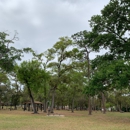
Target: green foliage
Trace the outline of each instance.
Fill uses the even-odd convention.
[[[130,40],[129,33],[130,23],[129,25],[130,19],[130,4],[129,0],[111,0],[109,4],[105,6],[103,10],[101,11],[101,15],[97,15],[92,17],[90,21],[90,24],[94,32],[99,34],[96,38],[95,36],[95,41],[93,42],[93,46],[95,50],[99,50],[103,47],[104,48],[109,49],[110,54],[113,54],[114,58],[115,57],[121,58],[120,57],[128,59],[130,54],[129,55],[130,45]]]
[[[11,97],[11,93],[10,95],[11,90],[10,86],[10,82],[6,74],[2,73],[0,73],[0,104],[2,100],[4,102],[9,102]]]
[[[44,80],[49,78],[49,75],[46,73],[45,72],[41,67],[39,62],[38,61],[34,61],[34,60],[32,61],[28,61],[30,62],[24,61],[22,62],[18,68],[17,75],[18,78],[21,82],[22,83],[30,87],[32,90],[37,91],[38,91],[38,88],[41,87],[41,83],[45,81]]]
[[[19,50],[9,45],[13,43],[13,40],[17,39],[16,38],[16,36],[13,36],[15,37],[11,40],[6,38],[9,36],[8,34],[4,32],[0,32],[0,68],[5,71],[9,71],[13,70],[15,62],[15,60],[20,60],[21,55],[22,51],[23,50]]]
[[[96,93],[101,91],[105,91],[110,90],[117,89],[117,90],[129,87],[129,78],[130,80],[129,72],[130,66],[125,63],[125,61],[121,60],[114,60],[116,61],[107,62],[107,61],[103,63],[105,64],[98,65],[97,71],[96,69],[95,71],[92,77],[91,76],[90,87],[91,85],[90,90],[91,92]]]
[[[92,50],[100,52],[102,49],[106,49],[106,53],[105,54],[101,56],[97,56],[91,63],[92,63],[93,74],[91,77],[90,86],[88,90],[86,90],[86,93],[90,93],[89,92],[93,95],[101,91],[106,91],[116,89],[121,89],[129,87],[129,78],[130,80],[129,71],[129,58],[130,52],[129,54],[130,44],[130,38],[128,32],[129,34],[130,23],[129,25],[130,19],[130,2],[127,0],[110,0],[109,4],[105,6],[103,10],[101,11],[101,15],[97,15],[93,16],[92,17],[90,21],[90,25],[92,28],[94,41],[91,43]]]
[[[0,83],[7,83],[8,79],[9,80],[6,74],[2,73],[0,73]]]

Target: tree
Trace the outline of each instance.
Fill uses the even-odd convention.
[[[9,71],[13,70],[14,66],[15,60],[20,60],[21,55],[22,51],[23,50],[19,50],[14,47],[10,46],[11,43],[13,43],[13,41],[17,39],[16,34],[14,35],[13,39],[7,39],[8,35],[9,36],[8,34],[4,32],[0,32],[0,71],[5,71],[9,72]]]
[[[42,53],[37,55],[35,53],[34,57],[40,62],[41,62],[42,65],[45,72],[49,72],[47,69],[48,64],[54,59],[54,50],[52,49],[48,49],[48,50]],[[44,80],[44,82],[42,86],[41,90],[44,90],[42,92],[44,100],[44,112],[48,111],[47,110],[47,102],[49,101],[47,101],[49,97],[49,92],[50,88],[49,84],[49,80]]]
[[[110,0],[109,4],[105,6],[103,10],[101,10],[101,15],[97,15],[92,17],[90,21],[90,25],[92,28],[92,30],[96,37],[95,38],[94,42],[92,42],[91,46],[93,50],[99,52],[103,49],[106,49],[106,53],[102,56],[98,56],[93,60],[92,64],[94,71],[94,73],[91,79],[91,86],[89,92],[90,90],[93,94],[100,91],[100,92],[112,90],[115,88],[119,90],[120,88],[120,90],[129,86],[129,79],[130,79],[128,71],[129,65],[125,64],[129,62],[129,57],[130,53],[129,52],[130,44],[130,39],[129,35],[130,27],[129,23],[130,21],[130,10],[129,5],[130,7],[130,2],[127,0]]]
[[[9,89],[9,84],[8,86],[9,80],[6,74],[2,73],[0,73],[0,110],[1,108],[1,101],[4,101],[5,98],[7,93],[8,93]]]
[[[72,44],[76,45],[76,46],[78,49],[76,53],[77,53],[76,59],[80,61],[81,62],[87,61],[86,62],[86,73],[85,77],[86,76],[88,80],[88,85],[89,87],[89,82],[91,73],[90,66],[90,53],[92,52],[92,48],[91,45],[94,41],[94,37],[98,36],[97,35],[96,33],[88,32],[85,30],[86,31],[82,31],[77,33],[73,35],[72,36],[72,37],[74,41],[74,43]],[[88,99],[89,108],[88,106],[89,110],[89,115],[93,114],[92,113],[92,111],[91,98],[89,94],[88,95],[89,98]],[[76,50],[75,48],[74,50]]]
[[[51,73],[52,77],[50,81],[50,83],[52,94],[52,99],[51,112],[53,112],[54,102],[55,92],[59,84],[62,82],[61,79],[65,72],[71,69],[73,67],[68,65],[70,64],[66,64],[71,56],[71,54],[72,54],[70,49],[69,47],[71,46],[72,42],[70,39],[71,38],[65,37],[61,37],[57,43],[55,44],[54,45],[52,49],[53,50],[53,54],[55,57],[54,61],[50,62],[47,67],[51,69]]]
[[[92,93],[90,94],[95,95],[101,92],[102,94],[102,99],[104,99],[104,96],[103,96],[106,91],[114,91],[114,89],[119,90],[121,90],[128,87],[129,85],[129,75],[128,77],[129,73],[128,70],[129,66],[125,65],[123,60],[118,60],[116,61],[112,60],[111,62],[106,61],[106,62],[102,60],[102,63],[98,62],[100,63],[98,66],[96,61],[96,69],[91,78],[90,84],[90,88],[88,90],[89,92],[87,93]],[[104,103],[103,101],[103,105],[104,107]],[[105,111],[105,106],[104,109]]]
[[[74,71],[76,70],[71,70],[68,75],[70,81],[68,83],[68,90],[69,88],[68,93],[71,95],[69,100],[71,101],[71,112],[75,112],[74,111],[75,104],[74,103],[80,93],[82,93],[84,88],[84,84],[86,79],[85,80],[84,76],[82,72],[78,72],[78,70]]]
[[[21,86],[22,86],[19,81],[17,77],[18,65],[16,64],[15,63],[14,70],[8,74],[8,76],[11,82],[12,90],[12,98],[11,102],[13,106],[14,104],[15,108],[16,109],[17,109],[16,104],[17,106],[20,102],[20,98],[22,95]]]
[[[17,76],[21,83],[22,83],[27,87],[29,96],[32,104],[34,113],[37,113],[36,107],[34,103],[34,99],[32,93],[32,91],[36,91],[34,92],[38,91],[38,88],[41,87],[41,84],[44,80],[45,79],[48,77],[44,70],[41,68],[41,64],[37,61],[31,60],[33,61],[26,62],[28,61],[23,61],[18,68],[17,75]]]
[[[123,58],[128,59],[130,54],[129,50],[130,48],[130,39],[129,35],[130,27],[129,23],[130,21],[130,7],[129,9],[130,4],[129,0],[110,0],[110,3],[104,7],[105,8],[101,11],[101,15],[97,15],[92,17],[90,21],[90,24],[92,28],[93,32],[98,33],[98,37],[95,38],[97,39],[93,42],[93,46],[95,50],[99,50],[102,48],[104,48],[108,50],[110,55],[111,54],[113,55],[113,59],[116,58]]]
[[[46,51],[42,53],[38,54],[33,50],[30,48],[26,48],[25,51],[27,52],[31,52],[33,56],[33,58],[31,59],[37,60],[40,64],[41,62],[41,65],[45,72],[48,73],[49,71],[47,69],[48,64],[54,59],[54,49],[49,49]],[[39,95],[37,97],[39,96],[41,99],[43,96],[44,102],[44,112],[46,112],[47,108],[47,104],[48,100],[47,102],[48,99],[50,86],[49,85],[49,81],[48,79],[44,79],[44,82],[42,83],[40,88],[38,92],[39,92]]]

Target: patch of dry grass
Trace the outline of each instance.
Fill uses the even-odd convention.
[[[65,115],[64,117],[56,116],[46,116],[46,114],[41,112],[38,113],[40,114],[32,114],[31,112],[19,110],[15,110],[11,111],[7,110],[0,110],[0,130],[130,130],[130,113],[125,113],[111,112],[106,113],[108,114],[103,114],[100,112],[96,112],[98,113],[93,112],[93,115],[89,116],[87,111],[76,111],[73,113],[72,113],[69,111],[65,111],[59,110],[61,111],[55,111],[55,113],[63,115]]]

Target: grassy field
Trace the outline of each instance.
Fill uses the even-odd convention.
[[[13,111],[5,110],[0,110],[0,130],[130,130],[130,113],[125,113],[111,112],[107,112],[107,114],[103,114],[100,112],[92,112],[94,113],[90,116],[89,116],[87,111],[76,111],[73,113],[72,113],[69,111],[65,111],[59,110],[61,111],[55,111],[55,113],[60,114],[65,116],[47,116],[45,113],[39,112],[39,114],[32,114],[31,112],[19,110],[11,110]]]

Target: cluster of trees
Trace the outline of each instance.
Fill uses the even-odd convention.
[[[42,53],[38,54],[30,48],[26,48],[19,50],[9,45],[15,40],[16,36],[11,40],[7,40],[7,34],[3,32],[0,33],[0,101],[0,106],[2,102],[8,102],[16,105],[30,99],[32,104],[34,113],[37,113],[36,107],[34,101],[35,100],[39,101],[44,102],[44,113],[47,109],[47,103],[51,101],[51,107],[50,109],[52,113],[54,108],[59,109],[60,106],[63,110],[67,105],[73,113],[75,109],[88,109],[91,116],[92,110],[103,109],[105,114],[106,110],[106,107],[110,107],[115,106],[116,110],[122,111],[122,108],[127,111],[129,111],[130,104],[129,100],[130,96],[129,88],[130,90],[130,62],[129,60],[130,54],[130,1],[129,0],[110,0],[109,4],[105,6],[103,10],[101,10],[101,15],[97,15],[93,16],[89,22],[92,30],[90,31],[85,30],[72,35],[71,37],[63,37],[59,38],[59,41],[55,43],[53,47]],[[34,57],[29,61],[24,61],[20,64],[17,64],[17,60],[21,60],[21,56],[25,53],[31,53]],[[92,61],[89,54],[95,52],[100,53]],[[100,55],[101,49],[105,49],[106,54]]]

